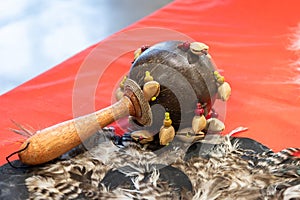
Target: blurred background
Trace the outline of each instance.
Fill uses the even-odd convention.
[[[49,1],[35,0],[0,0],[0,95],[27,81],[90,46],[102,40],[108,36],[120,30],[159,9],[173,0],[68,0],[53,0]]]

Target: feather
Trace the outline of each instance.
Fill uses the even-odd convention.
[[[13,120],[11,120],[13,124],[19,128],[19,130],[11,128],[10,129],[11,131],[23,136],[26,138],[28,138],[32,136],[33,134],[34,136],[34,132],[29,130],[29,129],[26,128],[22,125]]]
[[[245,138],[231,138],[227,136],[221,136],[214,140],[206,140],[195,143],[188,148],[187,144],[174,140],[172,144],[157,151],[149,151],[132,142],[122,148],[115,146],[111,137],[99,140],[99,144],[84,151],[77,151],[78,155],[70,157],[66,160],[57,160],[47,164],[30,169],[30,174],[27,169],[24,183],[28,193],[28,199],[248,199],[289,199],[299,197],[300,191],[300,170],[299,159],[292,154],[300,149],[294,148],[289,148],[276,153],[266,147],[262,148],[256,141]],[[7,179],[10,184],[1,185],[1,191],[7,191],[8,186],[13,184],[13,174]],[[11,186],[8,191],[14,191]]]

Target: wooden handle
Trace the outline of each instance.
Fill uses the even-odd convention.
[[[87,115],[83,116],[67,121],[52,126],[39,131],[34,135],[25,141],[22,145],[20,149],[26,148],[18,154],[21,161],[26,164],[31,165],[35,165],[44,163],[54,159],[65,153],[78,145],[83,141],[94,134],[100,129],[119,119],[128,115],[136,116],[137,115],[135,107],[128,96],[123,96],[121,100],[114,104],[106,108]],[[24,147],[29,143],[27,148]]]

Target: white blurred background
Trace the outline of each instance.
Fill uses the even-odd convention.
[[[0,0],[0,95],[27,81],[93,44],[98,42],[110,35],[146,16],[172,1],[173,0],[71,0],[53,0],[49,1],[37,0]]]

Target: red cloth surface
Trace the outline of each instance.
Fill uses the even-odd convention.
[[[227,104],[225,121],[226,133],[239,126],[249,127],[247,131],[235,135],[252,138],[277,151],[287,147],[300,147],[299,121],[300,115],[300,85],[295,81],[299,76],[299,72],[292,63],[297,59],[296,54],[288,49],[292,35],[292,28],[296,28],[300,20],[300,1],[295,0],[279,1],[261,1],[257,0],[247,1],[231,0],[227,1],[211,0],[177,0],[149,16],[138,22],[87,49],[0,97],[0,111],[1,115],[0,128],[0,164],[6,163],[5,157],[19,148],[24,137],[14,133],[8,129],[17,127],[10,121],[12,120],[35,131],[52,125],[105,107],[114,102],[113,91],[118,87],[118,83],[130,68],[134,50],[145,44],[151,45],[164,40],[194,40],[203,42],[210,46],[210,53],[221,72],[232,87],[232,95]],[[123,131],[118,127],[118,133]]]

